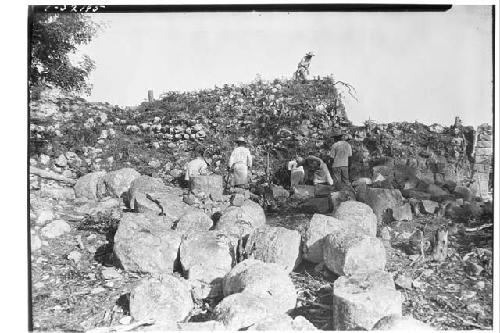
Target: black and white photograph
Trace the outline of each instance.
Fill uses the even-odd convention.
[[[494,223],[496,195],[495,153],[497,21],[495,4],[341,4],[331,3],[294,3],[134,5],[24,5],[27,29],[25,59],[27,101],[25,170],[27,209],[25,233],[27,256],[19,259],[27,268],[28,320],[17,324],[26,331],[101,333],[126,332],[278,330],[339,331],[498,330],[498,227]]]

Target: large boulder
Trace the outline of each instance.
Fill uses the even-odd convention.
[[[365,231],[367,235],[376,236],[377,228],[377,218],[373,211],[371,207],[361,202],[353,201],[346,201],[341,203],[332,216],[338,219],[344,221],[356,226]]]
[[[304,236],[304,240],[302,246],[302,255],[304,259],[314,263],[319,263],[323,261],[323,241],[326,236],[332,232],[338,230],[343,230],[356,229],[363,235],[364,231],[359,229],[358,227],[349,223],[330,216],[319,214],[314,214],[308,225]]]
[[[127,193],[130,188],[132,182],[139,177],[140,177],[140,173],[135,170],[131,168],[121,168],[123,169],[113,171],[106,174],[103,180],[106,186],[107,192],[112,196],[120,198],[123,194]]]
[[[236,331],[248,328],[271,316],[277,316],[285,313],[277,306],[277,302],[272,295],[257,295],[251,292],[243,291],[243,292],[230,295],[224,298],[216,307],[214,311],[216,320],[220,322],[224,325],[226,330]]]
[[[78,179],[74,187],[75,194],[77,198],[86,198],[91,200],[95,200],[99,199],[104,196],[105,192],[104,178],[107,172],[104,171],[96,171],[85,175]]]
[[[128,213],[123,215],[114,238],[114,252],[125,270],[150,273],[173,273],[175,263],[181,241],[181,234],[171,229],[171,225],[164,220],[162,216],[154,216],[142,214]]]
[[[326,267],[338,275],[352,275],[352,274],[378,270],[384,270],[386,262],[386,255],[383,243],[378,238],[354,232],[341,230],[337,230],[326,236],[323,243],[323,256]]]
[[[223,291],[225,296],[227,296],[244,291],[249,292],[255,295],[266,296],[271,295],[275,303],[275,307],[281,314],[295,308],[297,297],[296,291],[293,283],[285,270],[277,264],[271,263],[265,263],[259,260],[248,259],[237,264],[223,279]]]
[[[239,207],[231,206],[224,210],[220,218],[216,223],[215,230],[223,231],[229,234],[233,234],[239,236],[243,236],[249,234],[254,229],[266,224],[266,217],[263,208],[258,204],[251,200],[247,200]]]
[[[439,210],[439,205],[437,202],[429,200],[422,200],[421,205],[421,212],[427,213],[428,214],[432,214],[437,213],[438,208]]]
[[[392,210],[397,207],[402,205],[403,199],[400,191],[396,189],[370,188],[366,190],[366,195],[364,199],[366,204],[370,206],[377,217],[379,223],[392,219],[392,213],[388,214],[388,210]]]
[[[225,235],[215,231],[204,231],[202,232],[190,233],[183,236],[180,246],[180,261],[185,275],[188,280],[194,281],[197,286],[196,293],[199,298],[214,297],[222,296],[222,280],[226,274],[230,271],[233,265],[235,248],[237,244]]]
[[[179,220],[186,213],[194,209],[182,201],[182,197],[166,188],[164,191],[160,191],[141,193],[139,192],[135,193],[134,208],[140,213],[146,213],[156,215],[162,215],[168,220],[172,222]]]
[[[382,318],[388,315],[394,314],[401,315],[402,311],[402,296],[395,288],[394,282],[390,273],[379,271],[357,274],[349,277],[343,275],[334,282],[333,291],[333,330],[371,330],[374,325]]]
[[[286,314],[281,314],[277,315],[273,315],[262,319],[257,323],[247,329],[250,331],[313,331],[318,330],[315,326],[305,318],[303,316],[299,316],[292,318]]]
[[[415,319],[410,316],[404,316],[393,314],[384,317],[378,321],[372,329],[373,330],[410,331],[426,331],[433,330],[433,328],[426,324]]]
[[[247,240],[245,247],[245,254],[251,257],[269,263],[275,263],[283,267],[287,272],[291,272],[301,261],[301,255],[300,251],[301,241],[301,236],[297,230],[291,230],[281,227],[262,226],[251,232]]]
[[[161,179],[142,175],[134,179],[131,183],[127,194],[125,199],[125,203],[132,209],[136,209],[135,204],[135,199],[138,194],[144,194],[148,192],[162,191],[166,190],[166,186]]]
[[[217,175],[209,175],[193,177],[190,180],[190,188],[192,192],[196,195],[202,193],[208,196],[215,201],[222,201],[223,197],[223,189],[224,187],[223,182],[223,178],[221,175]]]
[[[187,317],[194,306],[191,296],[191,291],[188,282],[181,278],[171,275],[164,274],[158,278],[144,278],[131,290],[130,297],[130,313],[134,320],[138,321],[140,320],[153,319],[159,322],[164,321],[182,321]]]
[[[202,231],[207,231],[212,228],[213,224],[213,220],[206,214],[202,211],[193,209],[183,214],[177,222],[175,230],[184,233],[188,233]]]

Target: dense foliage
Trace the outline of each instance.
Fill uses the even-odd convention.
[[[60,88],[65,91],[83,92],[88,93],[91,87],[86,80],[91,71],[95,68],[94,61],[87,56],[83,56],[77,64],[72,63],[70,56],[76,51],[78,46],[89,43],[98,31],[99,25],[90,19],[88,15],[76,13],[36,13],[32,17],[30,36],[30,50],[29,83],[32,91],[42,84],[48,84]]]

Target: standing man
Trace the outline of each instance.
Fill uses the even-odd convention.
[[[302,82],[306,80],[307,76],[308,74],[309,76],[309,67],[311,60],[314,55],[312,52],[308,52],[301,60],[298,64],[297,69],[294,75],[295,79],[295,80],[300,81]]]
[[[249,149],[245,146],[246,142],[243,137],[239,137],[236,141],[237,146],[232,152],[229,160],[228,169],[232,172],[233,176],[232,185],[236,187],[247,187],[248,183],[248,178],[251,174],[252,164],[252,157]]]
[[[344,141],[344,137],[343,133],[339,130],[334,130],[333,137],[336,142],[332,146],[330,153],[330,157],[333,159],[332,170],[332,175],[335,183],[339,183],[350,184],[349,180],[348,171],[348,160],[351,155],[352,157],[352,148],[348,142]]]

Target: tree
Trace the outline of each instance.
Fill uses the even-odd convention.
[[[30,34],[31,40],[30,46],[29,85],[31,90],[43,84],[49,84],[68,92],[80,92],[89,93],[91,88],[86,79],[95,66],[94,61],[85,55],[78,63],[74,64],[70,59],[70,55],[75,53],[78,46],[89,43],[96,34],[100,25],[91,20],[88,15],[76,13],[35,13],[32,17]]]

